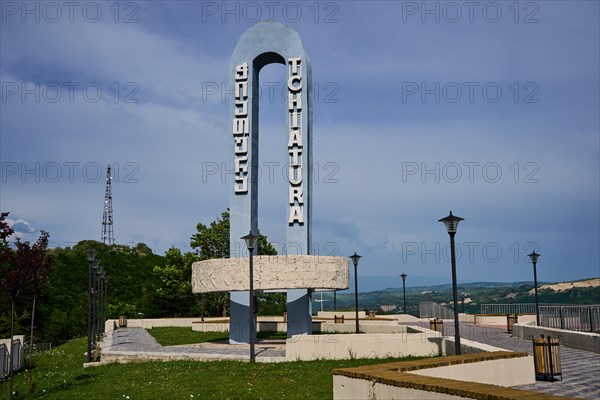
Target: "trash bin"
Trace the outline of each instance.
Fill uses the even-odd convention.
[[[375,311],[369,311],[368,313],[368,317],[371,318],[375,318]]]
[[[432,320],[430,320],[430,329],[441,333],[443,336],[443,321],[444,320],[435,318]]]
[[[507,331],[508,333],[512,333],[514,324],[518,323],[518,314],[508,314],[506,315],[507,319]]]
[[[536,380],[548,380],[552,382],[558,380],[554,377],[560,376],[562,381],[562,375],[560,359],[560,347],[559,339],[550,337],[544,338],[544,334],[538,339],[533,338],[533,351]]]
[[[127,318],[124,316],[119,316],[119,327],[127,327]]]

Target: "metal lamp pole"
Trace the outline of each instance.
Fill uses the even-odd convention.
[[[404,273],[399,276],[402,278],[403,284],[403,311],[405,315],[406,313],[406,297],[405,286],[405,282],[407,275]]]
[[[357,335],[359,332],[359,326],[358,305],[358,289],[357,268],[358,264],[361,257],[361,256],[356,254],[356,252],[349,258],[351,258],[354,265],[355,273],[355,309],[356,331]]]
[[[457,289],[456,266],[455,243],[455,236],[457,228],[459,222],[464,220],[464,219],[453,215],[451,210],[449,216],[448,216],[437,221],[445,223],[450,238],[452,273],[453,300],[454,316],[455,338],[455,355],[461,355],[460,330],[458,313],[458,298]]]
[[[241,239],[245,240],[249,253],[249,308],[248,306],[249,314],[249,334],[250,356],[250,362],[255,362],[254,323],[254,297],[253,274],[253,255],[256,244],[259,235],[253,235],[251,231],[248,235],[241,237]]]
[[[98,293],[97,316],[98,321],[97,326],[97,330],[96,332],[98,340],[99,340],[102,334],[103,330],[102,308],[104,288],[104,278],[105,272],[103,269],[98,271]]]
[[[97,340],[98,322],[98,287],[99,275],[104,267],[97,265],[93,266],[92,281],[93,302],[92,305],[92,344],[95,346]]]
[[[539,301],[538,303],[538,292],[537,277],[536,266],[538,258],[541,255],[533,251],[532,253],[527,256],[530,257],[530,258],[533,264],[534,276],[534,290],[535,294],[536,312],[536,322],[537,326],[540,326]]]
[[[88,326],[87,349],[87,363],[91,362],[92,358],[91,350],[92,328],[92,271],[95,266],[99,263],[99,260],[95,260],[96,251],[92,248],[90,248],[86,251],[86,255],[88,263]]]
[[[105,276],[104,279],[104,287],[103,302],[103,306],[102,319],[104,322],[105,323],[107,316],[107,285],[109,280],[108,276]]]
[[[333,304],[334,311],[337,311],[337,290],[334,289],[334,293]]]

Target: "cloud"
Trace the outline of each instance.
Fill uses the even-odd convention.
[[[13,235],[9,239],[10,241],[14,241],[17,239],[24,241],[31,241],[35,240],[34,235],[37,231],[27,220],[21,219],[14,220],[10,218],[6,218],[5,221],[14,231]]]

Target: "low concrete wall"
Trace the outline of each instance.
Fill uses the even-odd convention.
[[[491,352],[504,351],[508,352],[509,350],[474,341],[468,340],[461,337],[461,354],[474,354],[484,352]],[[444,338],[445,345],[446,355],[451,356],[455,355],[455,338],[448,336]]]
[[[426,376],[458,380],[479,383],[490,384],[508,387],[520,385],[526,385],[535,383],[534,361],[532,356],[512,358],[484,361],[473,363],[458,364],[418,370],[409,372],[409,373]]]
[[[426,400],[450,400],[467,399],[466,397],[436,392],[431,392],[418,389],[389,385],[375,381],[370,381],[338,375],[333,375],[333,382],[334,391],[333,398],[335,400],[395,399]]]
[[[359,321],[361,333],[383,333],[387,334],[406,333],[407,329],[406,325],[399,325],[397,321],[379,320],[364,320]],[[313,321],[312,329],[313,333],[355,333],[355,320],[346,321],[344,324],[336,324],[328,320],[326,321]],[[228,332],[230,328],[229,322],[225,319],[221,318],[212,322],[206,319],[204,323],[196,319],[191,325],[193,331],[210,332]],[[288,324],[283,321],[283,317],[258,317],[258,332],[287,332]]]
[[[521,323],[513,325],[513,336],[523,339],[539,338],[542,334],[545,336],[558,337],[560,340],[560,344],[567,347],[599,353],[600,353],[600,335],[592,333],[586,332],[571,331],[544,327],[538,327],[534,325]]]
[[[394,314],[392,315],[385,315],[384,317],[390,318],[394,318],[399,322],[406,322],[417,323],[421,321],[421,319],[417,317],[411,315],[405,314]]]
[[[475,315],[471,314],[469,314],[459,313],[459,320],[460,322],[471,323],[475,323]]]
[[[530,358],[527,353],[495,352],[493,353],[484,353],[374,365],[352,368],[337,369],[333,371],[334,399],[338,400],[357,399],[439,399],[470,399],[490,400],[532,398],[547,398],[539,393],[511,389],[510,386],[535,383],[535,378]]]
[[[441,354],[441,343],[443,339],[439,333],[432,332],[429,336],[420,333],[388,334],[372,334],[366,335],[362,334],[318,335],[296,335],[286,341],[286,361],[328,359],[377,358],[417,356],[432,356]]]
[[[151,319],[127,319],[127,323],[128,327],[139,327],[147,329],[151,329],[154,327],[192,327],[192,323],[200,320],[199,316],[195,318],[173,318]],[[112,329],[114,323],[118,324],[118,319],[112,319],[106,321],[105,326],[105,333]],[[221,320],[224,318],[212,318]],[[205,320],[209,320],[209,318],[205,318]]]
[[[356,315],[355,311],[320,311],[317,313],[317,317],[321,318],[325,318],[332,319],[337,315],[338,316],[344,316],[344,318],[350,318],[354,319]],[[359,311],[359,319],[366,318],[366,312],[362,311]]]
[[[507,326],[507,315],[497,315],[479,314],[475,314],[474,317],[474,324],[478,325],[487,326]],[[533,321],[536,319],[535,315],[525,314],[518,314],[518,321],[525,323]]]
[[[391,324],[364,324],[361,320],[359,328],[360,332],[363,333],[373,334],[378,333],[391,334],[406,333],[407,329],[405,325],[398,325],[397,323]],[[313,329],[313,333],[356,333],[356,325],[352,320],[352,322],[341,324],[325,323],[320,325],[319,329]]]

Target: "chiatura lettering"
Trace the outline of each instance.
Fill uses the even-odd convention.
[[[290,208],[288,225],[300,224],[304,224],[303,172],[302,155],[303,149],[301,120],[302,122],[302,87],[301,58],[290,58],[288,62],[289,78],[287,83],[288,91],[289,133],[288,147],[289,159],[289,204]]]
[[[235,156],[235,179],[234,181],[235,193],[248,193],[248,155],[249,129],[248,106],[248,63],[244,63],[236,66],[235,77],[235,106],[233,124],[234,150]]]

